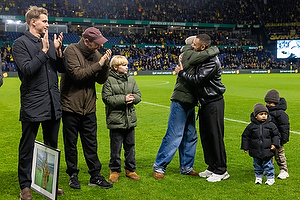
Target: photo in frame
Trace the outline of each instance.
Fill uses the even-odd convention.
[[[31,172],[32,179],[31,189],[32,189],[47,198],[53,200],[57,200],[58,178],[59,172],[60,154],[60,150],[51,147],[37,141],[35,141],[34,152],[33,150],[32,173]]]

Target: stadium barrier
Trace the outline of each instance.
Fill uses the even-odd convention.
[[[222,74],[264,74],[279,73],[283,74],[284,73],[298,73],[298,69],[293,70],[281,69],[240,69],[238,70],[222,70]],[[171,70],[149,70],[145,71],[131,71],[130,74],[134,76],[137,75],[175,75],[175,72]],[[18,77],[18,73],[16,72],[5,72],[9,75],[6,77]]]

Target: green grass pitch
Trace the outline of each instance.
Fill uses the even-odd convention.
[[[222,81],[226,87],[226,91],[224,95],[225,103],[225,141],[227,156],[228,171],[231,177],[227,180],[216,183],[208,183],[205,179],[186,176],[179,173],[179,164],[178,153],[174,157],[173,161],[169,164],[163,180],[154,180],[152,173],[152,166],[162,139],[166,131],[169,113],[170,99],[177,76],[168,75],[146,76],[134,76],[142,94],[142,102],[137,105],[138,126],[136,128],[136,152],[137,174],[141,177],[141,181],[133,181],[125,177],[123,169],[118,183],[114,183],[114,187],[110,189],[104,189],[88,186],[89,178],[88,169],[82,151],[81,143],[78,142],[79,161],[78,166],[80,170],[79,177],[82,189],[78,190],[71,189],[68,184],[69,180],[66,170],[62,134],[60,130],[58,148],[62,151],[59,173],[59,187],[65,189],[65,195],[57,199],[83,200],[98,199],[147,199],[151,200],[162,199],[251,199],[300,199],[300,174],[299,165],[300,159],[299,155],[300,131],[299,93],[300,83],[299,74],[223,74]],[[263,99],[266,92],[273,88],[278,90],[281,96],[287,100],[288,106],[287,112],[289,116],[291,129],[290,140],[285,146],[285,150],[290,177],[285,180],[276,180],[275,184],[271,186],[254,184],[254,175],[251,157],[240,149],[241,135],[245,127],[250,121],[250,114],[255,103],[264,103]],[[19,121],[20,96],[19,89],[20,82],[18,78],[4,78],[4,84],[0,89],[0,170],[1,192],[0,199],[11,200],[19,198],[19,189],[17,173],[18,153],[18,147],[21,134],[21,125]],[[105,120],[104,105],[101,98],[101,86],[97,84],[98,155],[102,164],[101,174],[108,180],[109,174],[109,132],[106,127]],[[205,170],[207,166],[204,162],[201,144],[198,140],[194,169],[199,172]],[[33,192],[33,199],[45,199],[40,194]],[[42,134],[40,130],[36,139],[42,142]],[[278,167],[275,163],[275,172],[277,176],[279,172]],[[122,166],[124,159],[122,151]]]

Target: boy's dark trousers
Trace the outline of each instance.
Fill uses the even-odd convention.
[[[124,168],[132,172],[136,171],[135,150],[135,130],[133,127],[129,129],[110,129],[110,157],[109,168],[114,172],[121,172],[121,159],[120,157],[122,145],[123,144],[125,160],[124,159],[125,164]]]

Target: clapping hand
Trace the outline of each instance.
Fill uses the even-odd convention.
[[[49,49],[49,43],[48,34],[48,30],[46,30],[43,39],[42,37],[42,42],[43,46],[42,51],[45,53],[47,53]]]
[[[58,36],[58,38],[56,34],[54,34],[54,45],[58,56],[61,57],[62,57],[62,52],[61,48],[63,39],[63,33],[61,32]]]
[[[100,66],[102,66],[106,64],[107,64],[111,57],[112,52],[109,48],[101,58],[99,62]]]

